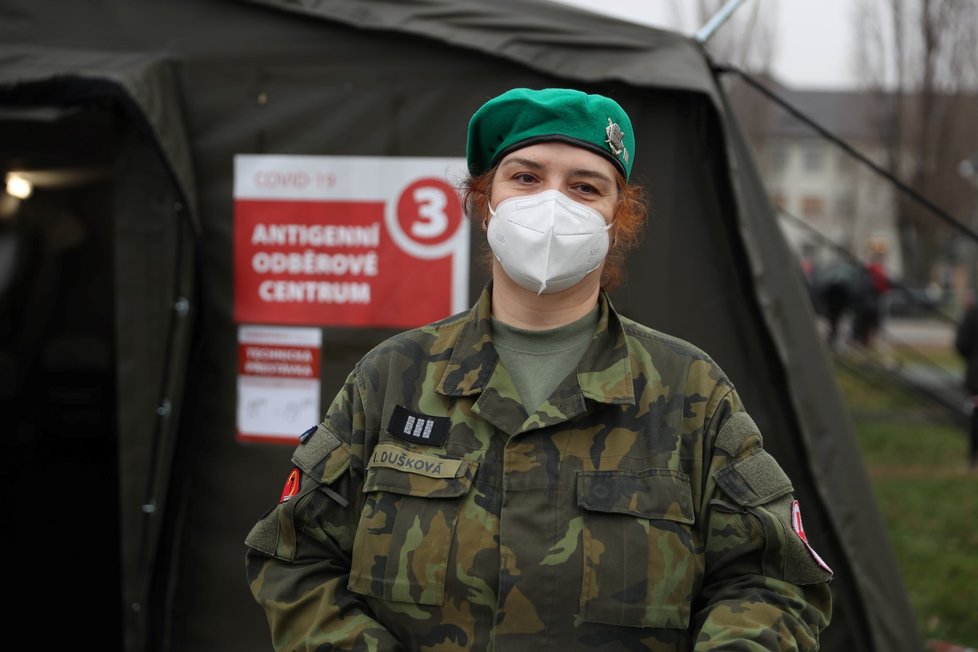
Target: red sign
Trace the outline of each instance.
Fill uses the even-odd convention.
[[[459,163],[453,159],[416,159],[349,157],[285,157],[243,156],[235,160],[234,317],[238,323],[351,326],[412,327],[440,319],[467,307],[468,230],[457,191],[443,178],[446,170]]]
[[[290,346],[239,343],[239,375],[270,377],[303,378],[319,379],[320,361],[318,348]]]

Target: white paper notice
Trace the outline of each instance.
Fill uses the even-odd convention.
[[[320,357],[323,332],[317,328],[302,328],[251,326],[240,326],[239,331],[239,348],[237,426],[238,440],[296,444],[301,433],[320,422]]]

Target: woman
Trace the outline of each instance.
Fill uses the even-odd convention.
[[[644,217],[640,191],[628,183],[634,159],[634,136],[629,118],[614,100],[569,89],[513,89],[489,101],[474,114],[469,124],[467,206],[485,230],[493,256],[492,280],[470,312],[394,336],[358,363],[320,425],[295,450],[293,476],[281,503],[254,527],[247,541],[249,586],[266,611],[276,649],[616,650],[815,649],[831,610],[830,571],[807,544],[789,479],[761,445],[761,438],[730,382],[708,356],[691,345],[633,322],[615,312],[602,288],[621,280],[621,253],[635,242]]]

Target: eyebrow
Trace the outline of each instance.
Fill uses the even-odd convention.
[[[602,173],[594,170],[583,168],[571,170],[571,176],[598,179],[606,182],[610,184],[615,184],[614,180]],[[544,168],[543,164],[531,159],[516,157],[507,159],[499,167],[514,165],[527,167],[536,170],[540,170]]]
[[[613,185],[615,184],[614,180],[604,174],[597,171],[586,169],[577,169],[571,171],[571,176],[598,179]]]
[[[529,167],[538,170],[544,167],[542,164],[536,161],[529,159],[514,157],[513,158],[509,158],[501,163],[499,167],[506,166],[513,164],[514,165]]]

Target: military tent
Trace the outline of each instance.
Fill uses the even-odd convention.
[[[84,642],[128,650],[260,650],[269,648],[266,624],[245,583],[242,541],[253,522],[278,499],[293,447],[237,437],[240,325],[234,316],[235,156],[256,155],[456,158],[464,156],[466,120],[483,101],[507,88],[569,86],[613,96],[630,112],[637,131],[635,179],[648,190],[654,214],[642,247],[629,258],[629,283],[611,297],[622,314],[695,343],[712,354],[734,381],[772,452],[794,480],[809,538],[834,570],[835,614],[822,642],[824,650],[920,650],[914,619],[847,415],[816,334],[802,278],[783,237],[711,61],[697,42],[679,34],[625,23],[538,0],[424,0],[102,0],[98,1],[3,0],[0,10],[0,167],[34,180],[35,193],[1,218],[0,399],[3,403],[3,545],[9,573],[7,621],[43,623],[20,631],[40,647]],[[320,334],[318,400],[327,406],[357,358],[398,328],[309,325]],[[488,279],[477,255],[472,255],[465,288],[471,300]],[[472,251],[479,251],[480,230],[471,229]]]

